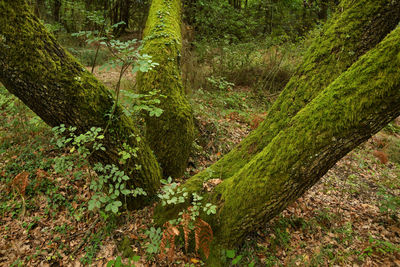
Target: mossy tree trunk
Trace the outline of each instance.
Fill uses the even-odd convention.
[[[139,73],[137,80],[138,87],[141,92],[148,92],[154,90],[159,90],[161,95],[167,96],[164,98],[160,98],[161,102],[160,106],[164,111],[160,117],[146,117],[146,136],[151,146],[154,151],[163,171],[164,176],[170,176],[174,178],[181,176],[187,166],[187,162],[194,138],[194,126],[191,106],[186,98],[184,89],[182,83],[180,67],[181,45],[181,0],[153,0],[150,9],[149,14],[144,32],[144,45],[142,53],[147,54],[152,56],[152,60],[160,64],[155,69],[146,73]]]
[[[368,0],[356,1],[346,0],[341,2],[343,11],[332,18],[325,27],[323,32],[315,38],[301,65],[269,112],[266,121],[236,148],[206,170],[191,178],[183,186],[190,192],[201,192],[205,197],[205,202],[212,202],[219,207],[217,216],[205,218],[211,224],[215,234],[214,249],[220,247],[232,247],[242,241],[244,236],[278,214],[288,205],[304,193],[343,156],[384,126],[391,120],[400,114],[400,74],[398,70],[400,62],[400,29],[398,28],[386,39],[382,42],[386,35],[396,28],[400,20],[400,1],[374,1]],[[157,207],[154,219],[159,223],[173,217],[188,204],[170,207]],[[216,187],[212,193],[203,193],[203,183],[212,178],[223,179],[222,183]]]
[[[286,127],[275,136],[264,149],[255,156],[239,171],[216,186],[212,192],[202,193],[205,198],[204,202],[218,205],[217,215],[205,218],[210,224],[214,232],[213,253],[210,261],[215,261],[212,266],[218,266],[220,248],[234,248],[246,235],[278,214],[319,180],[338,160],[378,131],[400,114],[400,26],[373,49],[363,56],[293,117],[289,121]]]
[[[108,122],[106,114],[110,113],[114,104],[114,99],[107,89],[91,74],[57,43],[54,37],[47,32],[39,20],[31,14],[24,0],[7,1],[3,0],[0,3],[0,81],[8,90],[19,98],[50,126],[57,126],[61,124],[77,127],[80,133],[86,132],[93,126],[105,129]],[[104,140],[106,151],[96,151],[90,159],[94,162],[112,163],[120,166],[131,178],[131,185],[143,188],[150,196],[158,190],[161,173],[157,162],[152,152],[144,140],[137,142],[136,138],[139,134],[131,120],[123,114],[121,107],[117,107],[112,121]],[[122,147],[123,143],[139,148],[137,157],[131,162],[122,166],[118,163],[120,158],[118,154]],[[144,203],[133,200],[128,203],[133,207]],[[136,170],[135,164],[140,165],[142,169]]]
[[[316,37],[306,53],[302,63],[283,91],[268,112],[265,121],[235,148],[210,167],[189,180],[189,184],[202,184],[205,180],[214,178],[225,179],[235,174],[268,145],[277,134],[288,126],[292,118],[327,86],[371,48],[375,46],[390,32],[396,27],[400,20],[400,1],[382,0],[361,0],[357,1],[343,0],[339,9],[344,11],[335,15],[325,26],[321,33]]]

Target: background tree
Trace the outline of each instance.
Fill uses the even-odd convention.
[[[192,109],[186,97],[182,82],[180,67],[180,60],[182,47],[181,26],[181,2],[178,0],[167,2],[163,0],[153,0],[149,13],[149,15],[144,33],[144,44],[142,53],[152,56],[152,59],[159,64],[154,71],[146,73],[140,73],[137,78],[138,89],[143,92],[149,92],[153,90],[159,90],[160,94],[166,96],[161,102],[160,106],[164,111],[162,115],[157,118],[146,116],[146,136],[151,146],[154,151],[166,177],[170,176],[174,178],[182,176],[186,168],[189,155],[194,138],[194,127]]]

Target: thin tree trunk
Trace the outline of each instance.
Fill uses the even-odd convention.
[[[60,14],[61,4],[61,0],[54,0],[53,13],[53,18],[55,22],[60,22]]]
[[[106,114],[110,113],[114,104],[114,99],[107,89],[91,74],[57,43],[54,37],[47,33],[40,21],[29,12],[27,4],[22,0],[7,1],[3,0],[0,3],[0,81],[8,90],[19,98],[50,126],[57,126],[61,124],[77,127],[80,133],[84,133],[92,127],[100,127],[105,130],[108,121]],[[121,108],[117,107],[114,118],[104,139],[106,150],[94,152],[91,161],[119,165],[131,178],[130,185],[143,188],[150,195],[155,194],[159,187],[159,180],[161,176],[158,164],[152,152],[143,139],[138,142],[139,133],[129,118],[125,116]],[[139,148],[137,157],[128,164],[120,165],[118,153],[123,149],[123,143]],[[130,207],[136,207],[145,203],[141,200],[131,199],[128,203]],[[141,166],[140,170],[136,168],[136,164]]]
[[[186,97],[182,82],[180,67],[180,59],[182,46],[181,27],[181,0],[172,0],[168,2],[161,0],[153,0],[150,9],[144,33],[144,45],[142,53],[147,54],[152,56],[152,60],[160,64],[153,70],[146,73],[138,73],[137,80],[138,87],[141,92],[149,92],[153,90],[160,90],[160,94],[166,96],[166,98],[157,97],[161,100],[160,106],[164,111],[160,117],[152,117],[146,116],[146,136],[149,141],[151,146],[155,153],[163,171],[164,176],[179,177],[184,173],[194,137],[194,126],[191,107]]]
[[[36,0],[35,9],[35,15],[43,20],[44,20],[46,16],[46,12],[45,1],[43,0]]]

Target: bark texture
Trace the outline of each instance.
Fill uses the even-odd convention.
[[[47,32],[39,20],[31,14],[24,0],[7,1],[3,0],[0,3],[0,81],[8,90],[19,98],[50,126],[57,126],[61,124],[77,127],[80,133],[86,132],[93,126],[105,129],[108,122],[106,115],[110,112],[114,103],[113,97],[105,87],[67,52],[60,46],[52,35]],[[123,143],[139,148],[137,157],[130,163],[120,167],[132,178],[130,182],[132,186],[143,188],[150,196],[158,190],[161,173],[157,162],[151,150],[144,141],[137,142],[136,138],[139,134],[131,120],[124,115],[121,108],[117,106],[114,119],[104,140],[107,151],[96,151],[91,159],[94,162],[112,163],[118,165],[119,157],[118,153],[122,147]],[[128,202],[132,208],[143,204],[142,200],[133,200]],[[137,169],[136,164],[142,167]]]
[[[281,212],[284,208],[300,196],[331,168],[340,158],[371,136],[400,114],[400,75],[398,71],[400,62],[400,30],[397,26],[400,20],[400,1],[351,1],[342,1],[343,12],[335,16],[327,25],[322,34],[316,37],[298,70],[269,112],[266,121],[235,149],[211,167],[188,180],[183,186],[190,192],[199,192],[203,194],[206,202],[215,203],[219,208],[216,217],[203,217],[210,223],[215,234],[214,253],[211,261],[218,260],[218,252],[221,247],[231,248],[240,243],[246,235]],[[176,206],[157,208],[155,215],[156,222],[161,223],[167,219],[172,218],[188,204]],[[203,183],[212,177],[224,180],[212,193],[203,192]],[[392,34],[382,41],[394,29]]]
[[[400,26],[376,47],[363,56],[291,119],[287,126],[259,153],[254,157],[237,173],[220,184],[210,193],[204,193],[205,203],[210,202],[218,206],[217,216],[206,217],[214,232],[213,254],[210,260],[213,266],[218,266],[220,259],[220,248],[232,248],[243,240],[246,235],[278,214],[313,185],[342,157],[377,132],[400,114]]]
[[[326,25],[319,35],[314,37],[314,41],[304,56],[303,62],[269,111],[264,122],[235,148],[206,170],[191,178],[187,184],[188,187],[199,187],[205,180],[215,178],[224,179],[230,177],[236,173],[243,167],[255,156],[265,148],[278,133],[286,128],[293,117],[310,102],[328,85],[355,62],[362,55],[375,46],[390,32],[397,26],[400,20],[400,1],[382,0],[362,0],[356,1],[344,0],[338,9],[343,11],[336,14]]]
[[[165,111],[159,118],[146,116],[146,135],[151,147],[154,151],[163,171],[164,176],[170,176],[174,178],[181,176],[185,170],[187,162],[194,138],[194,126],[191,106],[186,98],[182,82],[180,67],[180,59],[182,46],[181,41],[181,0],[153,0],[150,9],[144,33],[144,46],[142,52],[152,56],[152,60],[160,64],[154,70],[144,73],[139,74],[137,80],[139,89],[143,92],[148,92],[154,90],[160,90],[160,94],[167,97],[161,99],[160,107]]]

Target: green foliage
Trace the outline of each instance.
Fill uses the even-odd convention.
[[[134,263],[139,261],[140,260],[140,256],[134,256],[128,259],[128,263],[124,264],[122,261],[122,257],[120,256],[118,256],[114,259],[116,260],[111,260],[107,263],[106,267],[134,267],[135,265]]]
[[[85,250],[86,254],[80,260],[82,264],[86,265],[90,265],[95,257],[100,248],[101,247],[104,236],[104,232],[102,231],[100,231],[93,234],[91,234],[90,239],[89,237],[90,242],[86,247],[85,245]]]
[[[400,134],[400,126],[393,123],[389,123],[384,129],[389,132],[393,133]]]
[[[162,102],[159,98],[165,98],[165,96],[159,94],[160,90],[154,90],[147,93],[139,94],[141,93],[134,93],[130,91],[125,90],[121,90],[121,92],[124,96],[122,103],[125,108],[124,111],[127,116],[134,116],[132,117],[138,116],[144,111],[148,112],[149,116],[160,117],[163,112],[163,110],[157,106]]]
[[[330,3],[325,5],[321,4],[317,1],[305,5],[303,1],[298,0],[276,1],[265,1],[261,0],[251,1],[246,1],[246,6],[242,0],[240,6],[232,5],[227,1],[210,0],[200,0],[194,2],[188,2],[185,8],[185,20],[196,29],[197,40],[203,39],[208,40],[225,40],[230,43],[246,42],[251,40],[263,38],[268,35],[273,37],[286,35],[294,40],[299,34],[303,34],[318,22],[318,17],[322,15],[321,20],[326,19],[326,15],[334,8],[334,4]],[[235,3],[238,1],[231,1]]]
[[[151,227],[151,228],[145,231],[145,233],[147,236],[148,240],[146,241],[149,241],[145,244],[146,252],[147,253],[151,256],[155,254],[158,254],[160,250],[160,244],[162,236],[162,232],[161,228],[159,228]]]
[[[281,91],[288,81],[295,69],[302,47],[298,44],[295,45],[287,42],[286,38],[270,38],[263,41],[234,44],[229,44],[222,42],[195,42],[195,50],[186,53],[183,63],[183,74],[184,82],[189,84],[187,87],[194,89],[216,89],[231,88],[235,85],[240,86],[248,86],[261,96],[265,95],[274,94]]]
[[[380,209],[380,212],[387,214],[396,219],[398,217],[398,213],[400,210],[400,197],[392,194],[382,187],[377,194],[381,197],[379,209]]]
[[[224,77],[218,77],[210,76],[212,77],[208,77],[207,80],[211,85],[213,87],[216,89],[222,90],[233,89],[231,88],[235,85],[233,83],[226,81]]]
[[[241,255],[236,256],[236,254],[235,250],[226,250],[226,257],[232,260],[231,264],[234,265],[239,264],[243,256]]]
[[[130,196],[136,197],[142,195],[148,195],[140,188],[130,188],[127,182],[131,179],[127,175],[116,166],[112,164],[103,165],[101,162],[94,164],[93,169],[96,173],[98,177],[92,177],[90,188],[93,193],[91,198],[88,203],[88,209],[92,211],[97,210],[104,210],[106,212],[110,212],[117,214],[123,204],[120,200]],[[104,139],[103,130],[100,128],[93,127],[87,132],[79,135],[75,134],[76,127],[72,127],[66,128],[64,124],[53,128],[55,135],[55,141],[58,147],[63,148],[70,147],[68,152],[72,153],[76,150],[85,162],[88,160],[94,151],[106,149],[100,141]],[[65,155],[56,159],[55,170],[61,172],[72,169],[73,163]],[[120,157],[121,155],[120,163],[125,164],[131,158],[136,156],[137,149],[124,144],[122,148],[126,149],[119,152]],[[136,166],[136,169],[140,169],[142,166]]]
[[[189,195],[186,191],[186,189],[181,187],[176,183],[171,181],[173,180],[169,176],[168,180],[161,180],[161,183],[165,185],[162,188],[162,192],[157,196],[160,198],[162,206],[173,205],[178,205],[184,203],[189,200]],[[189,210],[192,224],[201,213],[208,215],[216,214],[217,206],[210,203],[203,203],[203,197],[194,192],[190,197],[191,201],[191,206]],[[181,217],[185,211],[181,211],[178,215],[178,219],[170,220],[170,224],[177,225],[182,221]]]
[[[391,254],[395,252],[400,252],[400,247],[390,242],[374,238],[375,237],[370,236],[368,240],[368,241],[370,245],[362,251],[361,258],[365,255],[370,256],[374,254],[380,255]]]

